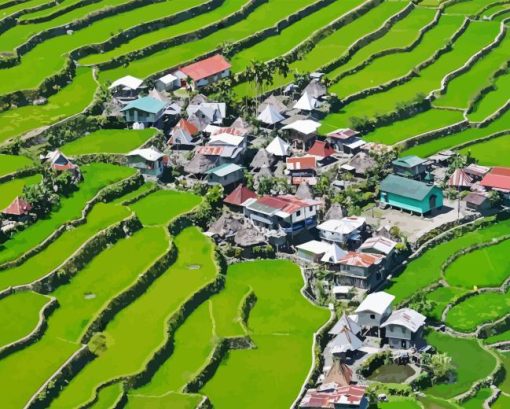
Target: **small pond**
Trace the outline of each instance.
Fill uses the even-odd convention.
[[[387,364],[380,367],[373,372],[368,378],[369,380],[381,382],[386,383],[403,383],[406,379],[415,374],[415,370],[408,365]]]

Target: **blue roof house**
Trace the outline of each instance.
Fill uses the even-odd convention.
[[[158,121],[162,116],[166,108],[167,104],[155,98],[149,96],[145,96],[129,102],[122,110],[125,120],[129,123],[139,122],[150,126]]]
[[[427,170],[426,160],[414,155],[409,155],[397,159],[392,162],[393,168],[393,172],[397,175],[409,178],[423,180],[425,177]]]
[[[384,179],[381,183],[381,190],[380,203],[386,205],[417,213],[422,215],[436,209],[440,209],[443,205],[443,195],[442,191],[439,187],[422,182],[391,174]]]

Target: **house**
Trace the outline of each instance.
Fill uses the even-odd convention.
[[[400,176],[413,179],[421,180],[425,179],[425,176],[427,172],[426,160],[414,155],[411,155],[403,157],[397,159],[392,162],[393,169],[393,173]]]
[[[277,157],[284,157],[289,155],[290,153],[290,145],[282,139],[280,137],[276,136],[266,148],[265,148],[267,152]]]
[[[380,204],[387,205],[423,215],[437,209],[440,209],[443,205],[443,194],[441,189],[434,185],[428,185],[426,183],[391,174],[387,176],[381,183],[381,189]]]
[[[151,148],[137,149],[132,151],[127,154],[128,164],[130,166],[140,170],[142,174],[150,176],[159,177],[163,174],[164,166],[164,159],[165,155],[153,147],[149,147]]]
[[[381,327],[386,329],[386,335],[390,348],[405,349],[414,348],[421,345],[423,341],[423,330],[425,325],[426,317],[414,310],[409,308],[403,308],[393,312],[381,326]]]
[[[255,225],[275,230],[280,230],[288,235],[292,235],[306,229],[310,229],[316,226],[317,220],[317,211],[321,202],[313,200],[302,200],[290,195],[274,196],[264,196],[260,198],[248,200],[244,207],[244,213]]]
[[[208,85],[230,76],[230,71],[231,65],[221,54],[217,54],[205,59],[186,66],[181,68],[179,71],[192,81],[192,88],[195,89],[201,88]]]
[[[337,219],[330,219],[317,226],[321,239],[331,242],[342,244],[346,244],[348,241],[352,241],[356,242],[361,240],[360,234],[364,229],[366,225],[366,218],[355,216],[345,217],[339,220]]]
[[[312,190],[310,186],[307,182],[301,182],[296,190],[295,196],[300,199],[313,199],[314,195]]]
[[[502,167],[494,167],[481,179],[480,185],[486,188],[501,192],[504,196],[506,200],[510,198],[510,168]]]
[[[348,328],[349,331],[356,335],[361,332],[361,328],[355,320],[357,317],[353,317],[347,316],[345,312],[343,312],[342,315],[335,325],[329,330],[328,335],[334,336],[340,333],[343,328]]]
[[[369,294],[367,296],[358,307],[355,311],[358,318],[357,322],[361,327],[374,328],[378,330],[381,325],[391,314],[392,310],[391,305],[395,297],[383,291]]]
[[[1,212],[5,218],[12,220],[16,220],[17,221],[22,220],[27,217],[32,209],[32,206],[24,199],[17,196],[10,204],[10,205]]]
[[[291,184],[295,185],[299,185],[303,182],[307,181],[311,184],[315,184],[316,182],[315,178],[317,165],[315,156],[303,156],[301,157],[291,157],[286,159],[286,163],[287,169],[290,175],[290,180]],[[310,181],[310,178],[315,179]]]
[[[480,181],[486,174],[490,172],[490,167],[483,166],[472,163],[473,164],[470,164],[464,168],[464,172],[471,177],[472,177],[473,181]]]
[[[121,99],[131,99],[136,98],[142,89],[143,80],[138,78],[128,75],[114,81],[109,87],[109,89],[114,97]]]
[[[290,132],[288,136],[294,145],[296,147],[300,146],[302,150],[306,150],[312,145],[316,138],[316,132],[321,125],[320,123],[309,119],[300,119],[281,128]]]
[[[273,110],[281,114],[288,110],[287,106],[286,106],[285,102],[287,98],[285,97],[270,95],[260,104],[257,111],[259,114],[265,110],[267,106],[272,106]]]
[[[333,155],[335,151],[333,147],[329,142],[316,140],[312,146],[307,152],[308,155],[311,155],[316,157],[318,161],[323,161],[327,158]]]
[[[200,140],[199,135],[199,131],[197,127],[185,119],[181,119],[177,124],[171,131],[171,135],[168,141],[168,144],[174,147],[192,147],[197,145]]]
[[[180,88],[181,84],[181,82],[179,78],[175,75],[171,73],[157,79],[154,84],[156,89],[160,92],[166,92],[174,90]]]
[[[312,79],[303,91],[303,92],[307,94],[311,97],[315,99],[319,100],[327,94],[327,89],[325,85],[319,81],[322,76],[321,74],[321,76],[314,78],[312,76]],[[317,73],[320,74],[322,73]]]
[[[184,171],[191,175],[200,176],[205,174],[209,170],[219,165],[220,159],[221,159],[219,155],[211,155],[201,154],[196,152],[192,159],[184,165]],[[215,148],[222,151],[222,148]]]
[[[244,176],[244,172],[242,167],[236,164],[230,163],[226,163],[208,170],[204,173],[207,175],[207,183],[210,185],[214,185],[219,184],[223,186],[228,186],[238,182],[242,180]]]
[[[473,180],[471,176],[467,174],[464,170],[460,169],[455,169],[455,170],[450,177],[447,184],[450,188],[461,189],[468,189],[473,185]]]
[[[363,342],[352,332],[348,326],[343,326],[334,337],[328,344],[328,348],[333,355],[345,356],[345,355],[358,350],[363,346]]]
[[[226,103],[210,102],[202,102],[197,104],[190,103],[186,109],[189,121],[195,124],[199,130],[203,130],[207,125],[212,124],[221,125],[226,117]],[[206,124],[202,128],[197,122],[201,124]]]
[[[278,111],[273,105],[267,104],[261,113],[257,116],[257,120],[267,125],[273,126],[278,123],[284,120],[286,118],[285,117],[281,115]]]
[[[129,123],[142,123],[147,126],[151,126],[158,122],[162,117],[166,108],[167,104],[164,102],[149,96],[145,96],[131,101],[121,110],[124,116],[125,121]]]
[[[224,198],[223,202],[228,205],[234,208],[242,208],[249,199],[253,199],[257,197],[256,193],[241,184],[239,184],[231,193]]]
[[[355,154],[359,152],[361,147],[366,143],[358,136],[360,132],[347,128],[341,128],[327,134],[326,139],[331,145],[335,150],[349,154]]]
[[[300,98],[294,105],[293,108],[302,111],[306,112],[310,112],[316,109],[319,105],[319,104],[318,100],[310,95],[305,91]]]
[[[340,273],[337,277],[337,284],[350,285],[365,290],[371,291],[381,283],[385,277],[384,270],[384,255],[364,253],[350,251],[340,259],[338,264],[340,269]]]
[[[348,164],[351,168],[355,175],[362,177],[366,177],[372,169],[374,169],[377,165],[376,160],[368,154],[362,151],[352,157]]]
[[[366,392],[366,386],[350,385],[348,386],[338,388],[332,391],[320,391],[316,389],[309,389],[299,404],[299,408],[314,409],[367,409],[369,402],[365,394]]]
[[[384,255],[385,259],[386,268],[390,267],[394,260],[395,252],[396,242],[388,238],[381,236],[376,236],[366,240],[360,247],[357,251],[364,253],[377,254]]]
[[[247,138],[243,136],[235,135],[231,133],[225,133],[215,133],[211,135],[208,144],[210,146],[231,146],[239,148],[246,149],[247,145]]]
[[[474,192],[470,192],[464,199],[467,208],[471,210],[479,212],[483,212],[489,210],[492,206],[491,202],[487,196],[483,194]]]
[[[262,168],[270,168],[276,163],[276,158],[273,154],[269,153],[266,149],[262,148],[262,149],[257,150],[257,152],[253,158],[249,166],[254,170],[259,170]]]
[[[329,244],[329,248],[327,252],[325,253],[321,259],[322,262],[328,264],[333,268],[335,268],[345,256],[347,252],[339,247],[336,243],[331,243],[333,244]]]
[[[44,161],[48,162],[50,166],[53,170],[60,171],[65,171],[67,170],[72,171],[77,169],[77,166],[70,161],[60,150],[56,149],[55,151],[51,151],[46,154],[43,158]]]
[[[305,243],[296,246],[297,256],[302,259],[309,262],[319,263],[325,254],[330,250],[331,244],[314,240],[312,240]]]
[[[245,150],[242,146],[237,147],[235,146],[219,144],[213,145],[200,146],[195,149],[197,155],[202,155],[206,156],[215,157],[214,160],[218,162],[218,165],[226,163],[239,163]]]
[[[353,373],[352,369],[348,367],[345,363],[341,362],[341,359],[333,359],[332,365],[329,368],[326,373],[322,383],[318,388],[319,391],[334,390],[338,389],[340,387],[349,386],[353,379]],[[324,369],[327,370],[326,366]]]

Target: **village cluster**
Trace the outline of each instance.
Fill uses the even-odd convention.
[[[510,168],[486,168],[459,158],[455,152],[446,151],[425,159],[414,156],[400,157],[387,146],[365,142],[357,131],[350,129],[334,129],[319,136],[321,109],[328,102],[328,94],[320,73],[313,73],[304,89],[289,85],[280,95],[268,95],[256,108],[256,114],[250,118],[232,118],[227,103],[213,100],[201,94],[200,90],[230,75],[230,63],[220,55],[215,55],[158,78],[151,89],[141,80],[128,75],[113,82],[109,87],[112,97],[104,114],[123,119],[130,129],[159,128],[165,137],[166,146],[135,149],[127,154],[127,164],[138,169],[149,179],[163,179],[172,172],[171,187],[184,188],[197,184],[222,185],[224,209],[220,217],[210,222],[207,232],[230,257],[254,258],[263,248],[298,262],[302,267],[308,282],[308,295],[326,304],[354,300],[361,302],[351,314],[344,314],[329,332],[330,340],[323,354],[324,362],[323,372],[316,387],[307,391],[299,405],[303,408],[367,408],[366,382],[356,370],[371,355],[387,350],[409,359],[427,349],[422,337],[426,316],[410,308],[392,309],[393,296],[381,291],[396,267],[405,261],[420,236],[441,225],[473,214],[490,213],[502,200],[510,199]],[[358,215],[348,211],[348,199],[342,203],[334,200],[334,195],[354,189],[370,178],[376,180],[375,191],[362,192],[374,199],[371,206],[360,205]],[[31,216],[31,205],[19,197],[1,212],[5,217],[3,230]],[[57,149],[41,157],[55,171],[70,170],[76,178],[80,177],[79,167]],[[329,271],[328,279],[317,278],[318,271]]]

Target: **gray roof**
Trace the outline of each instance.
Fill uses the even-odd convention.
[[[341,219],[347,215],[347,214],[343,209],[341,205],[337,203],[333,203],[325,215],[325,220],[336,219]]]
[[[316,99],[326,95],[327,91],[327,88],[320,82],[316,80],[312,80],[306,87],[304,90],[308,95]]]
[[[202,174],[206,172],[206,171],[215,167],[218,157],[213,157],[197,154],[184,166],[185,172],[193,174]]]
[[[381,191],[416,200],[422,200],[433,190],[438,188],[433,185],[428,185],[422,182],[391,174],[386,177],[381,183]]]
[[[234,240],[236,244],[243,247],[247,247],[265,243],[266,241],[265,237],[258,231],[254,228],[245,228],[238,231],[235,235]]]
[[[397,165],[403,167],[411,168],[418,165],[422,164],[426,162],[426,160],[414,155],[410,155],[408,156],[402,157],[397,159],[392,162],[393,165]]]
[[[377,162],[368,154],[364,152],[359,152],[349,161],[349,165],[355,168],[356,173],[361,174],[366,174],[368,170],[376,166]]]
[[[298,187],[295,196],[300,199],[313,199],[313,194],[312,190],[309,185],[305,182],[302,182]]]
[[[276,158],[265,149],[259,149],[250,164],[250,167],[256,169],[260,169],[264,167],[271,167],[275,162]]]
[[[235,234],[238,231],[243,228],[243,220],[240,220],[229,213],[226,213],[221,215],[219,219],[217,220],[210,226],[208,231],[222,238],[228,236]]]

